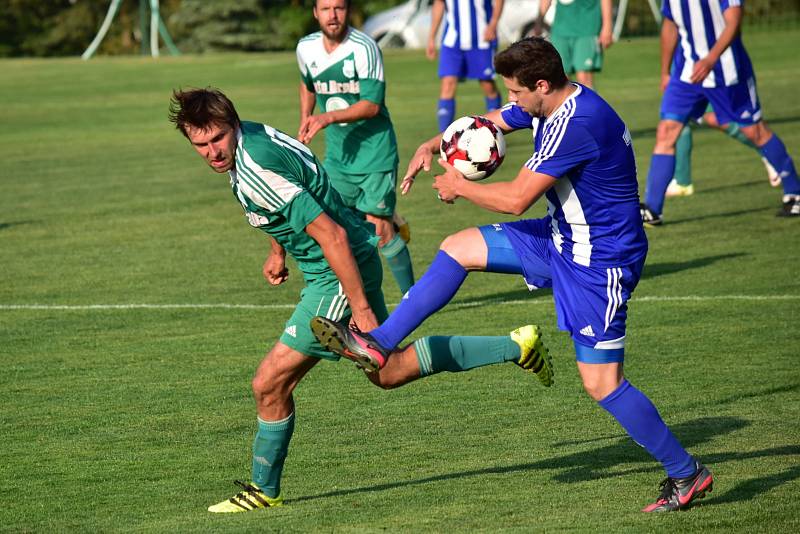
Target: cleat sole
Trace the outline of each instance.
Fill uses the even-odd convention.
[[[379,364],[372,358],[364,355],[353,353],[347,346],[337,325],[332,321],[323,318],[315,317],[312,320],[310,325],[312,332],[323,347],[327,350],[352,361],[359,368],[367,372],[376,372],[379,368]]]

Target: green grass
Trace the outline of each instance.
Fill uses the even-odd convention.
[[[555,357],[556,385],[547,391],[513,366],[496,366],[458,375],[439,375],[391,392],[375,389],[347,363],[319,365],[296,390],[298,422],[283,481],[288,507],[232,517],[212,517],[204,509],[234,491],[231,479],[248,477],[255,418],[248,382],[261,357],[277,338],[302,285],[296,269],[284,288],[269,289],[259,273],[268,246],[264,237],[247,226],[223,176],[213,175],[165,119],[171,88],[214,85],[229,93],[244,118],[264,121],[293,134],[297,126],[297,71],[292,53],[146,59],[2,60],[0,129],[0,362],[0,530],[14,531],[470,531],[797,531],[800,527],[800,375],[797,365],[799,222],[774,218],[780,202],[754,152],[712,130],[695,132],[695,196],[668,201],[665,226],[653,232],[645,275],[630,306],[626,374],[654,400],[680,441],[715,470],[715,491],[690,512],[653,517],[637,511],[655,496],[662,471],[581,389],[569,336],[557,330],[550,294],[529,294],[519,278],[473,274],[452,304],[426,322],[417,333],[503,334],[521,323],[539,322]],[[617,43],[610,51],[598,86],[632,129],[643,187],[658,116],[658,43],[651,39]],[[800,157],[800,64],[796,61],[797,31],[747,34],[765,115],[796,158]],[[403,170],[415,146],[435,131],[436,68],[415,51],[386,53],[390,107],[399,137]],[[426,177],[399,206],[412,222],[414,266],[421,275],[444,235],[467,226],[507,219],[459,202],[449,207],[438,203]],[[197,304],[260,304],[259,309],[192,308],[57,308],[64,305]],[[512,177],[531,149],[528,136],[511,136],[509,154],[498,179]],[[459,114],[482,111],[476,86],[460,86]],[[400,295],[390,278],[385,287],[389,303]],[[542,216],[544,208],[536,205],[527,215]]]

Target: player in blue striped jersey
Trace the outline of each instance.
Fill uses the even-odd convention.
[[[460,197],[491,211],[520,215],[545,196],[548,216],[466,229],[446,238],[429,268],[386,321],[367,334],[342,327],[335,333],[343,356],[374,357],[379,362],[416,355],[421,369],[429,365],[426,351],[419,341],[395,352],[396,345],[453,297],[471,270],[521,275],[530,289],[552,287],[559,328],[571,333],[578,367],[586,392],[616,419],[631,437],[663,465],[667,474],[660,496],[643,511],[667,511],[682,508],[712,489],[712,473],[686,452],[664,423],[652,402],[623,377],[627,303],[639,280],[647,252],[647,242],[639,212],[636,170],[630,134],[623,121],[601,97],[586,87],[567,80],[560,57],[553,46],[543,39],[531,38],[517,42],[495,57],[495,64],[508,90],[510,105],[486,115],[505,131],[533,129],[534,152],[513,181],[471,182],[444,161],[439,161],[446,171],[433,182],[441,200],[451,203]],[[402,185],[405,194],[420,170],[430,170],[433,154],[438,153],[441,134],[421,145],[413,157]]]
[[[495,73],[492,60],[497,47],[497,25],[503,9],[504,0],[434,0],[431,15],[431,25],[426,52],[428,58],[432,60],[436,58],[436,38],[441,21],[445,20],[441,43],[438,74],[441,80],[440,93],[437,110],[439,130],[443,132],[454,119],[456,106],[455,98],[459,79],[477,79],[485,97],[486,109],[490,111],[500,107],[501,98],[494,80]]]
[[[791,217],[800,216],[800,183],[793,161],[781,140],[764,122],[756,88],[755,74],[740,35],[743,0],[664,0],[662,4],[663,19],[661,34],[661,86],[663,94],[654,150],[648,175],[645,203],[640,208],[645,225],[656,226],[661,224],[665,193],[675,171],[675,146],[683,125],[702,116],[708,104],[712,105],[719,124],[725,126],[734,122],[779,175],[783,188],[783,205],[777,215]],[[669,74],[674,61],[674,76]]]

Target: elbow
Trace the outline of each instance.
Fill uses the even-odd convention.
[[[526,212],[532,203],[527,201],[524,199],[513,199],[508,211],[511,215],[519,216]]]

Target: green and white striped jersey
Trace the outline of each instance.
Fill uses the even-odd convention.
[[[314,282],[327,283],[336,278],[318,243],[306,233],[305,227],[324,212],[346,230],[357,263],[373,254],[378,239],[367,224],[343,203],[339,194],[331,185],[328,177],[320,162],[306,146],[284,133],[264,124],[242,121],[237,137],[235,165],[229,172],[231,186],[235,196],[242,206],[250,225],[269,234],[295,259],[307,284]]]
[[[382,55],[380,49],[371,37],[353,28],[349,28],[347,36],[330,55],[324,48],[322,31],[313,33],[299,40],[296,50],[302,80],[308,90],[316,94],[317,107],[324,111],[344,109],[363,99],[380,105],[380,112],[373,118],[350,123],[332,124],[325,128],[326,150],[325,166],[331,166],[346,174],[364,174],[395,169],[398,163],[397,142],[388,110],[385,104],[385,84]]]

